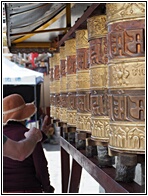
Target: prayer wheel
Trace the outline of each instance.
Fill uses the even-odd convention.
[[[109,142],[108,146],[110,155],[117,155],[116,174],[115,178],[117,181],[130,182],[134,180],[137,162],[142,163],[145,151],[145,51],[144,47],[145,37],[145,3],[140,3],[137,2],[133,3],[112,3],[106,4],[107,23],[108,33],[108,59],[109,85],[108,104],[110,120]]]
[[[67,97],[68,101],[67,112],[67,125],[71,127],[76,127],[76,115],[77,111],[76,104],[76,42],[75,38],[73,38],[66,41],[65,42],[65,51],[67,66],[67,76],[66,74],[67,80]]]
[[[50,60],[50,69],[49,73],[50,77],[50,87],[49,85],[50,91],[50,115],[53,119],[55,115],[55,105],[54,101],[55,103],[54,94],[55,90],[54,89],[54,80],[53,65],[53,57],[51,57]]]
[[[108,59],[107,54],[107,32],[106,19],[106,15],[97,15],[93,16],[87,20],[88,36],[89,43],[90,59],[90,79],[91,101],[91,124],[92,122],[91,131],[91,140],[96,144],[97,148],[97,154],[96,158],[98,159],[98,165],[101,166],[110,166],[115,163],[114,162],[114,157],[110,157],[108,154],[109,129],[109,116],[107,107],[108,99],[108,68],[107,63]]]
[[[80,30],[76,31],[76,58],[77,66],[76,77],[76,81],[77,101],[77,112],[76,131],[78,132],[82,131],[86,132],[91,133],[91,114],[90,95],[90,85],[89,66],[89,48],[88,37],[88,33],[86,29],[82,29],[84,30]]]
[[[106,5],[107,20],[108,34],[108,55],[109,59],[108,63],[109,73],[109,98],[110,122],[109,145],[110,153],[113,151],[118,152],[122,152],[134,154],[144,154],[145,150],[145,52],[144,47],[145,33],[145,3],[138,3],[110,3]]]
[[[59,120],[60,116],[59,117],[60,113],[60,75],[59,71],[60,59],[60,54],[58,53],[54,53],[53,58],[53,64],[54,80],[54,105],[55,103],[54,108],[55,113],[54,114],[54,118],[55,120]]]
[[[107,84],[108,78],[107,59],[108,61],[107,54],[107,38],[106,15],[97,15],[99,16],[94,16],[90,18],[87,20],[88,36],[89,43],[90,57],[90,78],[91,100],[91,119],[92,123],[91,136],[92,140],[103,142],[108,142],[109,138],[109,118],[107,108],[107,98],[108,86]]]
[[[59,118],[61,122],[67,123],[67,84],[66,69],[67,71],[66,64],[65,48],[63,45],[61,48],[60,46],[60,111]]]

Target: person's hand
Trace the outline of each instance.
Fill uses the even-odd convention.
[[[45,135],[49,136],[47,135],[52,135],[53,134],[54,130],[51,124],[48,125],[48,119],[49,121],[48,116],[47,114],[44,118],[41,129],[45,134]]]
[[[25,137],[29,139],[33,139],[37,142],[41,141],[42,139],[42,134],[40,130],[34,127],[32,128],[27,132],[24,133]]]

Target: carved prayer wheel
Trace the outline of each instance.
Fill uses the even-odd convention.
[[[76,52],[77,56],[76,57],[77,65],[76,80],[77,100],[77,115],[76,130],[79,131],[77,132],[82,131],[90,133],[91,131],[91,114],[90,95],[90,84],[89,65],[89,50],[88,35],[88,31],[85,29],[81,30],[76,31]]]
[[[144,48],[145,36],[145,3],[138,3],[110,3],[106,5],[107,20],[108,32],[108,55],[109,59],[108,63],[109,71],[109,98],[110,122],[109,145],[110,152],[121,152],[137,154],[144,154],[145,150],[145,52]]]
[[[53,65],[53,57],[51,57],[50,60],[50,69],[49,73],[50,79],[50,87],[49,85],[50,91],[50,115],[53,119],[55,115],[55,105],[54,101],[55,103],[54,94],[55,90],[54,89],[54,80]]]
[[[108,62],[107,53],[107,38],[106,15],[97,15],[99,16],[94,16],[90,18],[87,20],[88,36],[89,43],[90,57],[90,78],[91,100],[91,122],[92,120],[91,136],[92,140],[103,142],[108,142],[109,138],[109,119],[107,107],[107,99],[108,87],[107,80],[108,82],[108,77],[107,60]]]
[[[60,116],[59,118],[60,112],[60,75],[59,71],[60,59],[60,54],[58,53],[54,53],[53,58],[53,65],[54,81],[54,105],[55,103],[54,108],[55,106],[54,111],[55,111],[54,115],[54,119],[56,120],[59,120]]]
[[[68,98],[67,115],[67,125],[72,127],[76,127],[76,115],[77,111],[76,104],[76,41],[73,37],[73,39],[68,39],[70,40],[65,41],[65,52],[67,64],[67,94]]]
[[[60,46],[60,111],[59,118],[61,122],[67,123],[67,79],[66,74],[67,68],[66,63],[65,48],[63,45],[61,48]]]

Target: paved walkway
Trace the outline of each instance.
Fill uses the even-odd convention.
[[[50,175],[51,184],[55,187],[55,194],[61,194],[61,168],[60,151],[60,145],[52,145],[48,143],[44,144],[43,145],[43,150],[44,148],[45,155],[48,161],[48,167]],[[80,183],[79,194],[95,194],[99,193],[99,185],[83,168],[82,170],[81,181]]]

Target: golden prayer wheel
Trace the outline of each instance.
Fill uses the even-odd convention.
[[[67,69],[66,64],[65,48],[63,45],[61,48],[60,46],[60,113],[59,118],[61,122],[67,123],[67,84],[66,69]]]
[[[67,116],[67,124],[70,126],[76,127],[76,115],[77,111],[76,104],[76,41],[73,37],[73,39],[68,39],[70,40],[65,41],[65,53],[67,64],[67,73],[66,78],[67,76],[67,93],[68,99]]]
[[[91,100],[91,120],[92,124],[91,129],[91,136],[92,140],[103,142],[108,142],[109,140],[109,119],[107,107],[108,79],[108,73],[107,60],[108,62],[107,53],[107,34],[106,19],[106,15],[98,15],[90,18],[89,17],[87,21],[88,37],[89,42],[90,60],[90,78]]]
[[[50,115],[53,119],[55,115],[55,110],[54,95],[54,91],[55,93],[54,86],[54,80],[53,65],[53,57],[51,57],[50,60],[50,73],[49,71],[50,79],[50,87],[49,85],[50,91]]]
[[[140,154],[144,154],[145,150],[145,55],[144,46],[145,34],[144,36],[145,28],[145,3],[140,3],[137,2],[133,3],[112,3],[106,4],[107,21],[108,29],[108,54],[109,60],[108,64],[109,72],[109,99],[110,121],[109,143],[109,147],[110,151],[123,152],[127,153]]]
[[[60,75],[59,71],[60,59],[60,54],[58,53],[54,53],[53,58],[53,64],[54,80],[54,95],[55,103],[54,108],[55,106],[54,110],[55,112],[54,116],[54,119],[59,120],[60,110],[59,112],[60,108]]]
[[[90,133],[91,131],[91,115],[90,96],[90,84],[89,65],[89,50],[88,35],[88,31],[85,29],[81,29],[83,30],[77,30],[76,33],[76,54],[77,54],[76,58],[77,64],[76,81],[77,101],[77,116],[76,127],[76,131],[82,131]]]

